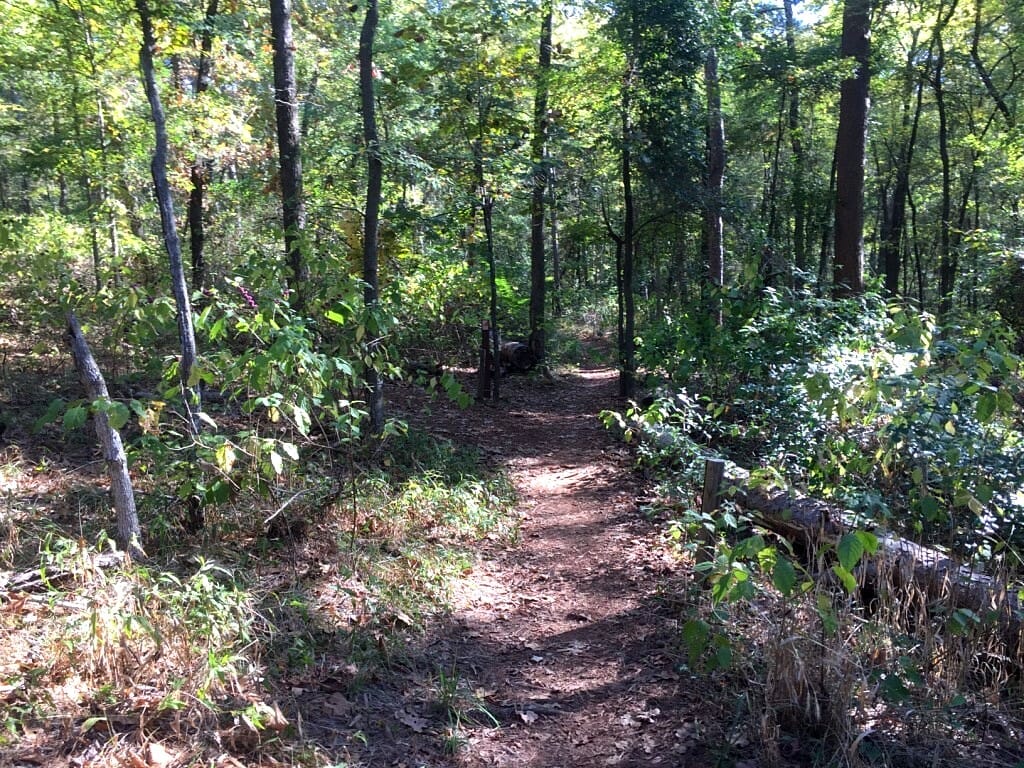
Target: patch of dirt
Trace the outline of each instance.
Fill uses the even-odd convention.
[[[599,368],[548,380],[516,378],[502,380],[502,400],[498,405],[478,404],[464,411],[408,388],[397,394],[397,406],[412,423],[457,443],[475,445],[510,472],[518,492],[522,526],[519,544],[486,552],[459,590],[454,611],[410,650],[405,671],[366,688],[352,703],[365,745],[350,740],[342,750],[346,758],[367,766],[640,766],[712,765],[704,729],[720,712],[706,679],[698,685],[682,665],[678,642],[678,612],[662,594],[678,594],[688,588],[688,576],[659,543],[659,527],[642,519],[636,504],[637,489],[626,449],[614,443],[596,416],[604,408],[618,408],[616,372]],[[307,728],[331,727],[310,710],[305,714]],[[445,710],[445,685],[455,705]],[[452,697],[453,685],[464,693]]]

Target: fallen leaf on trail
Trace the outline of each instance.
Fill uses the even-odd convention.
[[[519,714],[521,718],[526,724],[531,725],[538,720],[539,716],[537,713],[529,710],[521,711]]]
[[[151,742],[148,746],[148,763],[151,768],[162,768],[175,760],[176,756],[170,752],[161,744],[157,742]]]
[[[541,655],[535,655],[531,656],[531,661],[538,663],[544,661],[545,657]]]
[[[429,720],[413,714],[403,709],[395,712],[394,715],[399,722],[407,726],[417,733],[423,733],[429,725]]]
[[[532,641],[524,643],[524,647],[530,650],[536,651],[540,651],[544,650],[543,644]]]

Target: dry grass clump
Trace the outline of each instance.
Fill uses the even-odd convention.
[[[870,604],[849,597],[822,582],[805,594],[786,600],[767,589],[758,603],[756,620],[739,622],[731,629],[744,631],[752,679],[747,688],[752,714],[750,728],[766,765],[863,766],[1019,766],[1024,760],[1024,701],[1020,677],[1019,647],[1012,647],[994,621],[958,610],[947,610],[942,596],[929,596],[905,584],[890,583],[872,592]]]
[[[128,564],[110,567],[111,558],[74,540],[52,538],[41,552],[41,581],[4,595],[2,627],[9,651],[0,662],[0,693],[6,705],[2,738],[24,761],[43,757],[37,751],[59,746],[68,753],[97,756],[128,740],[141,749],[148,743],[147,733],[166,726],[182,739],[177,747],[198,756],[241,731],[253,736],[267,728],[280,730],[287,724],[274,704],[263,700],[260,690],[261,670],[256,634],[264,631],[251,594],[239,585],[231,570],[210,562],[196,562],[179,574]]]

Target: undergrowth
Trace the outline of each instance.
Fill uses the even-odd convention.
[[[666,540],[694,561],[699,590],[682,620],[680,643],[693,673],[731,678],[766,763],[820,765],[1020,765],[1024,757],[1024,688],[1019,671],[1024,660],[1019,640],[1024,510],[1024,425],[1020,413],[1022,367],[1010,331],[995,317],[963,317],[940,326],[932,317],[872,298],[843,302],[769,292],[759,299],[728,299],[725,325],[718,330],[700,316],[666,319],[663,335],[649,334],[641,353],[656,384],[648,401],[621,413],[605,413],[605,422],[636,447],[638,463],[657,491],[656,511],[667,520]],[[808,551],[760,527],[758,518],[736,503],[728,480],[716,511],[699,506],[706,457],[723,457],[751,470],[746,486],[828,499],[846,510],[846,532]],[[894,563],[880,554],[885,545],[902,535],[962,568],[936,589],[916,586],[909,556]],[[983,574],[970,589],[991,590],[991,601],[969,604],[956,580],[971,572]]]
[[[179,524],[164,518],[165,528],[151,526],[161,511],[147,507],[149,561],[132,564],[118,555],[96,521],[67,508],[69,498],[57,482],[9,449],[2,467],[2,492],[21,503],[8,506],[4,514],[2,631],[6,652],[0,663],[0,752],[37,758],[56,745],[93,763],[155,764],[148,749],[163,749],[176,764],[204,763],[226,754],[306,765],[335,765],[341,757],[306,737],[302,723],[311,717],[305,692],[327,685],[353,692],[382,668],[401,660],[403,639],[417,635],[448,602],[452,585],[475,567],[470,545],[480,539],[510,540],[518,536],[511,485],[503,476],[484,470],[476,453],[414,433],[389,439],[375,457],[355,457],[333,483],[313,482],[323,468],[308,467],[309,493],[297,496],[304,476],[289,474],[291,489],[278,488],[272,499],[257,488],[211,510],[208,529],[198,536],[183,536]],[[275,530],[265,522],[276,514],[289,522]],[[26,502],[33,487],[49,489]],[[280,498],[295,499],[282,513]]]

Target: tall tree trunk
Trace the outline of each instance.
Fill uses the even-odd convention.
[[[562,310],[562,269],[559,238],[557,201],[555,192],[556,184],[556,177],[554,169],[548,166],[548,175],[549,193],[548,200],[549,204],[548,213],[550,232],[550,245],[552,268],[552,311],[556,317],[561,316]]]
[[[632,106],[632,90],[636,74],[635,63],[630,59],[627,63],[627,71],[624,79],[622,93],[622,134],[621,179],[623,191],[624,211],[620,294],[623,308],[619,347],[620,367],[619,396],[630,398],[635,395],[635,312],[634,273],[636,228],[635,203],[632,188],[632,155],[633,127],[631,114]]]
[[[377,0],[368,0],[366,14],[359,38],[359,77],[364,144],[367,155],[368,176],[364,218],[363,255],[364,304],[368,323],[377,310],[379,300],[378,291],[378,241],[383,172],[381,150],[376,118],[373,66],[373,48],[379,17]],[[368,366],[366,373],[371,432],[375,435],[382,435],[384,424],[382,384],[379,373],[373,366]]]
[[[165,248],[168,254],[172,291],[175,299],[180,348],[179,377],[188,424],[194,435],[199,432],[201,407],[200,392],[191,382],[191,374],[196,361],[196,342],[189,293],[184,271],[171,191],[167,176],[168,142],[165,117],[156,84],[153,67],[153,53],[155,46],[151,16],[147,0],[136,0],[135,4],[143,32],[143,43],[140,53],[141,66],[155,129],[155,142],[151,168],[160,215]]]
[[[880,233],[880,260],[884,275],[884,287],[886,295],[893,298],[899,294],[899,285],[902,268],[903,239],[906,226],[906,209],[910,186],[910,171],[922,107],[923,86],[918,81],[914,86],[917,92],[916,105],[912,107],[908,96],[903,103],[902,131],[894,160],[896,167],[896,177],[891,197],[888,201],[883,201],[884,208],[883,221]],[[912,77],[914,72],[913,59],[911,55],[906,70],[908,77]]]
[[[706,151],[707,161],[704,212],[707,276],[714,298],[708,308],[718,327],[723,323],[720,290],[724,283],[724,247],[722,209],[725,165],[725,144],[724,123],[721,106],[721,98],[717,49],[710,46],[705,57],[705,84],[707,95],[707,144]]]
[[[864,251],[863,244],[865,163],[869,88],[869,43],[871,0],[845,0],[841,41],[841,58],[854,60],[855,68],[853,76],[843,80],[841,85],[839,121],[836,145],[836,190],[834,277],[833,294],[839,297],[860,294],[864,289]]]
[[[780,96],[771,159],[766,169],[767,179],[764,196],[765,200],[762,208],[767,211],[766,236],[761,253],[760,271],[765,288],[774,285],[776,277],[782,272],[778,263],[778,250],[781,239],[780,235],[779,196],[778,192],[781,176],[781,154],[785,133],[784,128],[786,117],[786,95],[784,91]]]
[[[144,556],[141,545],[141,532],[127,460],[120,435],[110,424],[107,411],[100,407],[93,410],[93,419],[110,482],[111,494],[117,522],[117,541],[125,552],[136,558]],[[109,403],[110,399],[105,381],[83,334],[74,311],[68,311],[66,318],[67,328],[66,333],[73,360],[81,382],[90,401],[94,402]]]
[[[832,215],[836,197],[836,187],[837,165],[836,147],[834,151],[829,176],[829,189],[824,202],[824,207],[821,219],[821,227],[817,276],[817,288],[816,295],[821,296],[824,292],[828,262],[830,254],[829,248],[830,244],[834,244],[833,227],[829,225],[835,223]]]
[[[306,309],[306,294],[309,273],[303,250],[303,236],[306,225],[306,216],[303,196],[299,114],[294,54],[295,48],[291,20],[291,0],[270,0],[272,38],[276,126],[278,142],[285,252],[290,269],[289,286],[292,291],[292,305],[300,312]]]
[[[529,307],[530,338],[529,345],[537,361],[542,362],[545,355],[545,315],[546,293],[545,236],[545,196],[548,179],[547,149],[549,84],[551,60],[553,0],[543,0],[537,76],[534,106],[533,132],[531,144],[531,156],[532,174],[530,267],[531,283]]]
[[[795,77],[788,89],[788,130],[792,155],[791,162],[790,197],[793,220],[793,249],[797,285],[802,285],[809,266],[809,259],[806,220],[807,198],[805,184],[806,153],[804,148],[800,123],[800,85]],[[787,52],[791,66],[796,67],[798,63],[793,6],[793,0],[783,0],[785,19]]]
[[[193,289],[200,290],[205,285],[207,271],[204,254],[205,238],[205,195],[213,170],[213,160],[199,154],[194,159],[190,169],[190,178],[191,186],[188,205],[187,224],[189,231]],[[194,98],[198,101],[209,89],[212,77],[212,59],[213,25],[218,13],[218,0],[209,0],[202,29],[200,51],[193,91]]]
[[[942,177],[940,211],[940,257],[939,316],[947,314],[951,308],[957,268],[957,257],[951,243],[951,214],[952,200],[951,177],[951,163],[948,145],[948,123],[943,82],[945,61],[945,51],[940,29],[936,34],[936,55],[932,83],[938,119],[937,135]]]
[[[490,321],[489,325],[492,367],[489,373],[491,398],[495,401],[499,400],[500,394],[501,363],[500,348],[500,336],[497,321],[497,293],[493,227],[493,199],[490,195],[485,193],[482,199],[482,208],[485,231],[485,240],[486,256],[489,272],[490,304]]]

